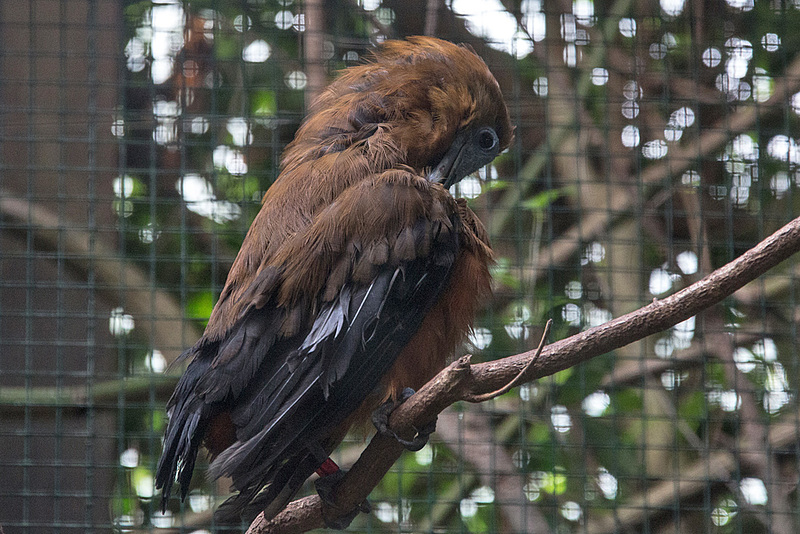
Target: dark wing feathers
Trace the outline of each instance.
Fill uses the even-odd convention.
[[[415,332],[447,284],[459,247],[457,205],[443,189],[405,171],[391,171],[352,187],[319,214],[302,235],[295,235],[261,270],[240,298],[249,300],[239,318],[222,338],[216,341],[202,340],[193,348],[193,358],[168,405],[170,419],[156,481],[166,500],[176,471],[185,496],[197,452],[210,418],[224,410],[236,427],[236,442],[213,459],[210,476],[231,475],[237,494],[218,509],[218,519],[235,519],[252,500],[278,512],[320,464],[319,451],[330,452],[329,434],[371,394]]]
[[[268,484],[267,493],[275,500],[279,492],[286,496],[286,501],[271,507],[279,511],[320,464],[322,459],[308,460],[313,457],[307,443],[321,443],[334,427],[359,406],[393,364],[396,357],[417,330],[426,311],[432,306],[448,279],[450,269],[441,267],[434,268],[426,261],[417,260],[392,271],[387,269],[380,273],[370,291],[362,290],[351,300],[350,307],[359,310],[349,320],[349,326],[339,337],[331,336],[326,341],[316,344],[308,356],[309,360],[319,364],[321,353],[326,350],[336,356],[335,369],[328,368],[321,376],[314,372],[308,388],[301,391],[293,398],[292,415],[285,423],[264,429],[248,441],[239,442],[224,452],[212,465],[212,469],[231,476],[240,494],[228,500],[218,509],[216,517],[222,521],[235,518],[259,490]],[[282,479],[290,474],[297,485],[290,491],[285,491]],[[325,380],[330,381],[327,399],[325,393]],[[339,367],[340,360],[348,361],[347,366]],[[283,465],[279,459],[290,456]]]
[[[168,497],[177,470],[183,498],[188,490],[195,461],[209,419],[220,411],[221,406],[240,395],[244,386],[250,382],[276,339],[276,334],[282,321],[280,310],[271,310],[270,316],[263,310],[254,310],[237,323],[227,338],[219,342],[199,342],[187,352],[193,359],[182,376],[167,406],[169,421],[164,443],[164,449],[157,468],[156,485],[163,488],[163,505]],[[245,353],[248,357],[234,357]]]

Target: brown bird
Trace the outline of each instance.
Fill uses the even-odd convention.
[[[491,161],[510,144],[513,132],[498,84],[482,60],[468,48],[425,36],[383,43],[370,63],[346,69],[319,97],[282,158],[282,172],[263,198],[263,205],[248,232],[202,338],[182,356],[192,359],[167,405],[169,419],[156,485],[163,489],[162,508],[166,505],[176,475],[185,498],[200,444],[210,452],[212,477],[230,476],[236,493],[217,510],[217,517],[225,521],[264,510],[268,518],[279,512],[314,470],[330,471],[327,459],[354,422],[361,420],[388,398],[399,399],[404,388],[419,388],[440,370],[468,331],[477,309],[490,293],[491,251],[485,229],[463,200],[454,200],[447,188]]]

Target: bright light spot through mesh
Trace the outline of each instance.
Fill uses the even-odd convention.
[[[548,79],[545,77],[538,77],[533,83],[533,90],[538,96],[542,97],[546,97],[548,94]],[[800,114],[800,112],[797,113]]]
[[[733,354],[733,360],[737,368],[740,372],[747,373],[751,372],[756,368],[757,360],[752,352],[745,347],[737,347]]]
[[[433,449],[429,442],[420,450],[414,453],[416,462],[422,466],[427,466],[431,464],[433,460]]]
[[[667,155],[668,149],[666,142],[660,139],[646,142],[642,149],[642,153],[645,158],[650,159],[661,159]]]
[[[711,47],[703,52],[702,56],[702,60],[704,64],[708,67],[716,67],[721,61],[722,56],[719,50],[715,48]]]
[[[476,2],[472,0],[453,0],[451,6],[452,11],[463,20],[468,31],[478,37],[483,38],[490,47],[513,55],[518,58],[522,58],[528,55],[533,49],[533,43],[527,39],[524,33],[518,31],[518,25],[515,18],[503,5],[499,0],[486,0],[482,2]]]
[[[594,22],[594,3],[590,0],[573,0],[573,14],[580,25],[591,26]]]
[[[488,328],[482,327],[475,328],[469,333],[468,338],[469,342],[478,350],[484,350],[492,343],[492,333]]]
[[[567,501],[562,505],[561,509],[561,513],[563,517],[569,521],[577,522],[581,518],[582,514],[582,510],[579,504],[573,501]]]
[[[696,273],[698,269],[698,259],[696,254],[691,251],[685,251],[680,253],[676,257],[676,261],[679,267],[684,274],[689,275]]]
[[[541,0],[523,0],[520,6],[520,12],[522,16],[522,23],[525,27],[535,42],[543,40],[546,35],[546,18],[542,10]]]
[[[227,131],[231,134],[233,143],[238,146],[243,146],[252,144],[253,138],[248,122],[243,117],[233,117],[227,120],[226,127]]]
[[[764,49],[769,52],[773,52],[778,50],[780,46],[781,42],[780,38],[777,34],[771,33],[767,33],[761,38],[761,43]]]
[[[745,12],[750,11],[754,8],[754,0],[725,0],[732,8]]]
[[[656,269],[651,272],[649,283],[649,290],[652,295],[657,296],[661,295],[667,292],[672,288],[673,280],[671,275],[666,269]]]
[[[560,433],[568,433],[572,424],[570,415],[569,415],[566,407],[562,405],[554,405],[551,410],[551,422],[555,430]]]
[[[287,10],[283,10],[275,14],[274,21],[278,29],[285,30],[291,28],[294,21],[294,16],[292,12]]]
[[[211,495],[206,494],[198,491],[192,491],[188,498],[188,502],[191,509],[194,513],[200,513],[205,512],[211,509],[214,501]]]
[[[305,88],[307,84],[307,77],[305,73],[301,71],[292,71],[287,74],[285,78],[286,85],[290,88],[297,90],[301,90]]]
[[[145,359],[145,367],[150,371],[154,373],[163,373],[167,366],[167,362],[165,358],[162,353],[158,350],[154,349],[149,353]]]
[[[112,310],[109,321],[109,330],[111,334],[117,337],[127,335],[133,330],[135,325],[133,316],[129,314],[125,314],[123,308],[117,307]]]
[[[627,125],[622,129],[621,139],[623,146],[631,148],[638,146],[640,142],[640,137],[639,128],[635,126],[631,125]]]
[[[120,466],[128,468],[134,468],[138,466],[139,462],[139,451],[134,448],[129,448],[121,453],[120,458]]]
[[[618,488],[618,480],[603,467],[599,467],[596,479],[597,484],[606,499],[611,500],[616,499]]]
[[[135,183],[135,179],[127,174],[113,179],[112,186],[115,196],[122,198],[129,198],[134,193]]]
[[[252,25],[252,20],[247,16],[240,14],[235,17],[233,22],[234,29],[238,32],[242,32],[250,29]]]
[[[619,21],[618,25],[620,33],[625,37],[631,38],[635,36],[637,31],[637,24],[635,19],[629,18],[623,18]]]
[[[609,407],[611,400],[609,395],[603,391],[596,391],[585,398],[582,403],[582,408],[586,414],[592,417],[599,417],[603,415]]]
[[[583,293],[583,287],[580,281],[570,281],[565,288],[565,293],[568,298],[575,300],[580,299]]]
[[[605,85],[608,81],[609,76],[607,69],[597,67],[592,70],[592,84],[599,86]]]
[[[259,39],[252,42],[243,49],[242,56],[243,60],[247,62],[256,63],[264,62],[270,57],[271,49],[268,43],[263,40]]]
[[[789,175],[784,171],[778,171],[770,180],[770,188],[776,198],[781,198],[791,189],[791,181]]]
[[[476,515],[478,511],[478,506],[475,500],[471,498],[465,498],[460,501],[460,505],[459,509],[462,516],[468,518],[472,517]]]
[[[761,479],[748,477],[741,480],[739,487],[744,498],[750,505],[764,505],[768,503],[767,491],[764,483]]]
[[[481,183],[479,179],[473,176],[468,176],[456,184],[455,184],[450,188],[451,194],[456,197],[462,197],[468,199],[473,199],[478,197],[482,191]]]
[[[154,513],[151,517],[151,522],[154,527],[158,529],[163,528],[172,528],[174,520],[172,512],[168,510],[162,513],[160,510]]]
[[[236,204],[222,200],[217,200],[211,184],[198,174],[188,174],[176,182],[176,190],[183,196],[187,209],[220,223],[236,220],[241,214],[241,208]]]
[[[684,8],[684,0],[660,0],[660,4],[662,9],[666,15],[671,17],[675,17],[681,14]]]

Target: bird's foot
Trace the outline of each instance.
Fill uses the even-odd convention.
[[[334,498],[336,487],[344,477],[347,471],[340,469],[332,460],[327,459],[323,465],[317,472],[322,476],[313,483],[317,492],[324,503],[337,510]],[[366,499],[353,510],[343,515],[333,518],[329,517],[328,514],[323,513],[323,520],[327,528],[338,530],[345,530],[360,512],[367,513],[371,513],[371,504]],[[323,469],[324,475],[319,471]]]
[[[436,418],[421,428],[415,428],[416,434],[412,440],[406,440],[398,436],[389,426],[389,417],[393,410],[413,395],[416,392],[410,388],[404,388],[401,393],[399,398],[396,402],[389,400],[375,410],[372,416],[373,423],[379,433],[394,438],[408,450],[413,451],[418,451],[423,448],[428,441],[430,434],[435,431],[437,419]]]

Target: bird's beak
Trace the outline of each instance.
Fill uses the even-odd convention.
[[[440,183],[446,190],[460,180],[464,176],[457,176],[457,171],[461,166],[461,162],[466,144],[467,136],[462,133],[460,133],[440,161],[432,170],[427,177],[428,181],[435,183]]]

